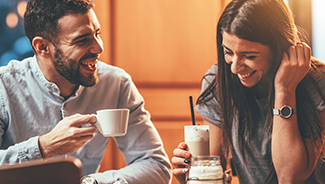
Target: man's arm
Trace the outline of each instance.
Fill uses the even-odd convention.
[[[130,125],[126,136],[114,138],[119,149],[122,153],[127,164],[127,166],[119,170],[114,170],[106,171],[103,173],[98,173],[90,175],[96,179],[98,183],[113,183],[119,181],[120,183],[124,183],[141,184],[146,183],[165,184],[170,182],[171,178],[171,166],[167,155],[164,150],[163,145],[158,133],[153,125],[150,120],[148,121],[143,121],[136,124]]]
[[[88,123],[92,123],[96,122],[96,117],[89,115],[81,115],[77,114],[66,118],[59,122],[57,126],[52,130],[49,133],[39,136],[32,137],[25,141],[20,142],[12,145],[7,148],[3,145],[11,144],[3,141],[2,135],[5,133],[5,124],[1,119],[0,123],[1,125],[0,131],[0,135],[1,147],[5,147],[0,150],[0,165],[7,164],[14,164],[36,159],[47,159],[52,156],[69,154],[74,152],[84,145],[88,140],[92,138],[94,133],[96,132],[96,128],[92,126],[82,127],[81,125]],[[9,142],[14,140],[5,140]]]
[[[119,104],[118,108],[130,108],[130,113],[127,134],[121,137],[114,138],[118,148],[122,153],[127,166],[119,170],[112,170],[102,173],[90,174],[96,179],[99,184],[124,183],[141,184],[145,183],[164,184],[171,182],[171,165],[164,149],[162,141],[156,129],[151,121],[149,112],[144,109],[144,101],[133,83],[130,79],[127,79],[121,83],[119,100]]]
[[[31,160],[37,159],[41,159],[43,157],[42,156],[39,149],[38,142],[38,137],[33,137],[27,140],[8,147],[8,148],[0,150],[0,165],[11,164],[13,164],[25,162]],[[2,139],[2,135],[0,137],[1,143],[1,145],[3,141]],[[1,131],[3,131],[2,128]]]

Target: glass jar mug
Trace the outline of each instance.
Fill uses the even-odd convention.
[[[189,174],[187,184],[222,184],[224,183],[223,178],[223,170],[220,163],[220,157],[218,156],[198,156],[192,158],[191,166],[189,170]]]

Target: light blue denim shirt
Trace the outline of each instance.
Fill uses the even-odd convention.
[[[127,134],[124,136],[114,138],[119,149],[123,155],[127,166],[119,170],[112,170],[101,173],[96,173],[108,144],[109,138],[104,137],[97,131],[93,139],[89,140],[80,150],[70,155],[80,159],[83,165],[83,174],[90,174],[100,183],[113,183],[117,181],[124,183],[140,184],[147,183],[161,184],[170,183],[171,177],[171,166],[158,133],[150,119],[150,114],[144,108],[144,101],[128,74],[122,69],[99,62],[98,67],[99,82],[92,87],[86,87],[80,86],[78,90],[70,97],[66,100],[60,95],[60,91],[56,84],[47,81],[40,69],[35,56],[21,61],[12,60],[7,66],[0,68],[0,165],[20,163],[30,160],[42,159],[38,143],[38,136],[46,133],[52,130],[60,120],[77,113],[84,114],[95,114],[97,110],[106,109],[126,108],[130,109],[130,113]]]

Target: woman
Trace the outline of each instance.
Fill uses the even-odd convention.
[[[240,183],[250,184],[271,183],[314,183],[325,183],[324,174],[320,172],[324,165],[322,161],[322,150],[324,142],[325,110],[325,103],[324,99],[325,91],[325,68],[323,64],[311,57],[310,47],[300,39],[301,35],[295,26],[291,12],[283,0],[233,0],[227,5],[218,22],[217,29],[217,41],[218,63],[210,69],[203,79],[201,96],[199,96],[195,110],[204,118],[204,124],[210,125],[210,155],[220,155],[225,161],[231,154]],[[175,168],[172,172],[181,184],[185,182],[185,173],[189,171],[183,168],[189,164],[190,155],[186,150],[186,143],[181,143],[174,151],[172,162]]]

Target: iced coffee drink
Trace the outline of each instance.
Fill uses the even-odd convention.
[[[184,130],[185,132],[185,143],[186,143],[188,147],[188,151],[190,152],[193,157],[200,156],[204,156],[204,155],[208,156],[210,154],[209,147],[209,126],[207,125],[195,125],[191,126],[185,126]]]

